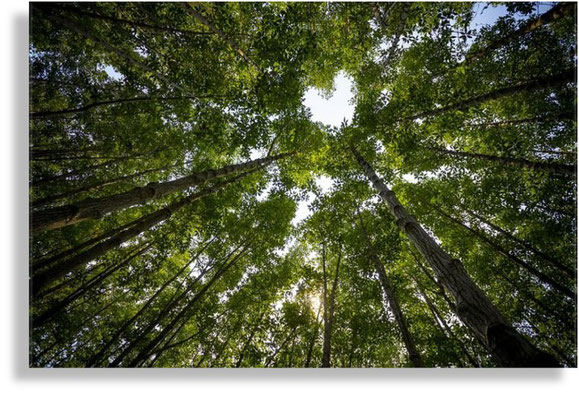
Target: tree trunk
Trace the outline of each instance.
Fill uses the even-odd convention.
[[[358,215],[361,232],[366,242],[369,253],[377,273],[388,303],[401,333],[403,341],[409,356],[409,358],[414,367],[422,368],[424,365],[420,354],[416,348],[414,341],[409,329],[407,321],[401,309],[394,291],[394,289],[386,273],[384,266],[380,260],[372,244],[369,236],[363,222],[361,214],[359,212]]]
[[[575,279],[575,274],[574,270],[567,267],[561,262],[555,258],[550,256],[534,247],[527,242],[515,236],[509,232],[485,219],[476,213],[466,208],[463,208],[468,214],[474,217],[490,227],[496,231],[502,234],[509,239],[523,246],[527,249],[532,252],[536,255],[542,258],[564,273],[570,278]]]
[[[134,322],[140,317],[166,288],[172,283],[199,257],[214,240],[210,240],[196,253],[194,257],[190,259],[188,263],[183,266],[179,271],[162,285],[147,301],[139,310],[135,315],[125,322],[100,349],[98,353],[93,356],[87,363],[88,368],[96,366],[96,363],[100,361],[107,351]]]
[[[85,294],[121,268],[129,264],[133,260],[148,250],[152,245],[149,243],[136,252],[132,254],[126,259],[119,263],[107,268],[79,288],[71,294],[66,297],[41,314],[36,317],[32,318],[32,327],[40,327],[54,317],[58,313],[64,310],[65,308]]]
[[[33,297],[43,288],[67,274],[79,268],[80,266],[100,257],[112,250],[118,247],[123,243],[135,237],[167,219],[176,211],[191,203],[215,192],[230,184],[259,170],[259,168],[255,168],[225,181],[206,188],[201,191],[184,198],[164,208],[158,210],[139,219],[135,225],[119,233],[81,253],[71,258],[45,270],[32,278]]]
[[[161,322],[177,308],[180,302],[184,300],[194,287],[205,275],[209,270],[215,268],[216,265],[208,263],[202,270],[199,275],[192,280],[184,290],[180,292],[181,285],[175,293],[154,319],[151,320],[145,328],[141,331],[137,337],[130,342],[128,346],[125,347],[119,356],[109,363],[107,367],[115,367],[121,364],[129,353],[139,345]],[[239,248],[238,246],[223,259],[225,265],[229,259]]]
[[[528,81],[515,85],[497,89],[488,93],[461,101],[456,103],[439,108],[425,111],[409,117],[402,118],[402,120],[414,120],[419,118],[437,115],[454,110],[463,110],[469,107],[481,104],[486,102],[515,94],[562,85],[568,83],[575,81],[576,69],[567,70],[559,74],[544,77]]]
[[[90,198],[71,204],[59,207],[51,208],[36,212],[32,215],[31,228],[33,233],[50,230],[72,225],[88,219],[100,218],[107,214],[138,204],[143,204],[154,198],[158,198],[187,189],[200,183],[219,178],[256,167],[265,166],[290,154],[281,154],[275,156],[258,159],[244,163],[226,166],[216,170],[208,170],[174,180],[161,183],[152,182],[143,187],[136,187],[129,191],[115,195],[98,198]]]
[[[542,171],[554,174],[569,175],[576,175],[576,169],[574,165],[570,165],[559,163],[536,162],[525,159],[514,158],[506,156],[501,157],[497,156],[474,153],[443,149],[436,148],[432,148],[433,150],[450,156],[454,156],[464,158],[469,158],[480,159],[500,163],[508,166],[517,167],[534,171]]]
[[[424,299],[428,307],[431,312],[436,323],[447,338],[457,343],[459,346],[462,352],[472,366],[476,368],[480,368],[480,364],[473,358],[466,348],[462,341],[453,333],[451,328],[448,325],[443,317],[434,304],[430,299],[420,284],[417,278],[413,278],[417,286],[418,290],[420,294]],[[453,348],[453,351],[460,361],[460,357]]]
[[[514,126],[522,124],[533,123],[542,123],[555,121],[572,120],[576,120],[576,113],[571,111],[567,111],[569,112],[564,112],[547,115],[540,115],[532,117],[517,119],[500,121],[494,122],[484,123],[469,125],[472,127],[479,127],[483,128],[496,127],[505,127]]]
[[[79,107],[53,111],[47,111],[31,112],[29,115],[31,119],[48,118],[61,116],[65,115],[82,113],[98,107],[104,106],[137,102],[156,101],[192,100],[206,97],[183,96],[167,97],[156,97],[149,96],[145,97],[140,97],[116,99],[101,101],[96,101]]]
[[[427,204],[431,206],[444,217],[468,231],[475,236],[486,243],[499,253],[514,263],[528,271],[531,274],[573,300],[576,299],[576,293],[564,286],[548,275],[538,270],[531,265],[510,253],[501,246],[489,238],[484,234],[466,225],[459,220],[453,217],[439,207],[432,204]]]
[[[160,333],[147,344],[127,366],[130,367],[134,367],[152,351],[163,339],[167,337],[174,328],[182,321],[186,319],[197,303],[219,278],[221,278],[247,251],[249,246],[245,246],[229,263],[219,269],[215,274],[203,287],[171,321]]]
[[[331,368],[331,338],[334,316],[335,302],[335,298],[339,275],[339,271],[341,256],[341,249],[338,256],[335,274],[332,286],[331,292],[328,299],[327,290],[326,259],[325,248],[324,244],[322,251],[323,255],[322,260],[323,264],[324,286],[324,327],[323,350],[322,361],[321,368]]]
[[[316,320],[315,329],[310,341],[306,358],[306,361],[304,365],[304,368],[309,368],[311,363],[313,351],[317,337],[318,337],[319,327],[318,320],[322,305],[320,305],[316,316]]]
[[[67,192],[42,198],[34,201],[30,204],[32,208],[35,208],[53,203],[62,199],[71,197],[81,193],[90,191],[114,184],[120,182],[137,178],[146,174],[161,171],[169,168],[172,166],[165,166],[157,168],[134,173],[134,174],[118,177],[102,181],[85,186],[74,189]]]
[[[553,356],[536,348],[525,338],[515,330],[509,324],[479,287],[473,282],[464,268],[460,260],[451,258],[407,211],[400,203],[393,192],[389,189],[359,153],[352,146],[351,150],[358,162],[395,219],[398,226],[408,237],[411,242],[430,265],[443,285],[447,288],[455,299],[458,314],[461,319],[488,348],[498,365],[506,367],[559,367],[558,363]]]
[[[267,368],[274,360],[277,355],[278,354],[282,351],[290,340],[293,339],[298,327],[296,325],[291,331],[288,335],[284,340],[280,346],[274,353],[266,362],[263,366]]]
[[[390,62],[398,46],[398,43],[403,33],[404,28],[407,17],[411,6],[409,2],[400,4],[403,8],[399,17],[398,21],[398,25],[396,29],[395,35],[391,41],[391,45],[389,49],[386,57],[383,64],[389,65]]]
[[[466,57],[466,62],[469,63],[475,60],[488,56],[492,51],[501,47],[514,40],[543,26],[558,20],[567,15],[574,15],[577,3],[573,2],[563,2],[556,5],[548,11],[537,18],[530,21],[520,28],[503,37],[492,42],[483,48],[475,52],[468,53]]]
[[[97,164],[83,168],[73,170],[63,173],[59,175],[52,176],[31,181],[31,187],[36,188],[47,185],[51,183],[66,179],[81,174],[94,170],[107,167],[137,156],[123,156],[118,158],[110,160]]]

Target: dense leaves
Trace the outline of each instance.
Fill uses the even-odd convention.
[[[506,3],[497,22],[478,28],[474,21],[492,4],[472,3],[32,3],[30,41],[30,199],[31,203],[30,278],[30,366],[39,367],[413,367],[576,366],[576,4]],[[354,81],[354,119],[337,127],[313,122],[303,97],[310,88],[331,96],[338,72]],[[476,293],[490,320],[479,323],[463,300]],[[419,227],[443,257],[440,264],[412,234]],[[458,264],[460,276],[448,276],[442,268]],[[462,287],[451,282],[460,278],[468,284]]]

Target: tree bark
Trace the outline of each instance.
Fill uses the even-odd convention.
[[[576,2],[563,2],[556,5],[548,11],[537,18],[530,21],[520,28],[512,32],[507,35],[492,42],[483,48],[476,51],[468,53],[465,60],[468,64],[473,61],[487,56],[494,50],[499,48],[512,41],[537,29],[547,24],[557,21],[567,15],[575,15],[576,6]]]
[[[366,175],[370,180],[395,219],[398,227],[402,230],[432,268],[441,282],[454,297],[459,317],[488,348],[498,365],[505,367],[559,367],[558,362],[553,356],[536,348],[524,337],[516,331],[510,325],[479,287],[472,280],[464,268],[460,260],[451,258],[407,211],[400,203],[393,192],[389,189],[355,148],[351,147],[352,152]]]
[[[109,196],[94,199],[90,198],[67,205],[59,207],[50,208],[36,212],[32,216],[31,229],[33,233],[50,230],[72,225],[88,219],[98,219],[107,214],[138,204],[144,204],[151,199],[158,198],[190,188],[204,182],[257,167],[267,165],[291,154],[282,154],[274,156],[258,159],[244,163],[226,166],[216,170],[208,170],[174,180],[161,183],[152,182],[143,187],[136,187],[126,192]]]
[[[230,184],[259,170],[259,168],[255,168],[225,181],[206,188],[200,191],[182,199],[164,208],[158,210],[139,219],[135,225],[119,233],[81,253],[55,266],[47,268],[45,271],[41,272],[32,278],[33,297],[43,288],[67,274],[77,269],[82,265],[100,257],[129,240],[148,230],[154,226],[169,218],[176,211],[191,203],[215,192]]]
[[[428,307],[431,312],[436,323],[440,328],[444,335],[449,339],[457,343],[459,346],[462,352],[472,366],[476,368],[480,368],[480,364],[474,359],[468,351],[463,343],[453,332],[444,319],[439,311],[434,304],[430,299],[422,287],[417,278],[413,278],[417,286],[418,290],[420,294],[424,299]],[[460,356],[453,351],[457,356],[460,361]]]
[[[506,156],[497,156],[451,150],[436,148],[432,148],[433,150],[451,156],[463,158],[470,158],[490,161],[499,163],[508,166],[532,170],[533,171],[543,171],[548,173],[566,175],[576,175],[576,168],[574,165],[570,165],[559,163],[536,162],[525,159],[514,158]]]
[[[576,293],[560,283],[550,276],[538,270],[534,267],[526,262],[508,252],[508,251],[481,232],[470,227],[450,215],[439,207],[432,204],[427,204],[433,207],[439,214],[468,231],[475,236],[486,243],[499,253],[514,263],[523,268],[543,282],[548,284],[552,287],[571,299],[576,299]]]
[[[135,172],[134,174],[118,177],[102,181],[67,191],[67,192],[38,199],[30,203],[32,208],[35,208],[53,203],[62,199],[69,198],[81,193],[90,191],[114,184],[120,182],[137,178],[146,174],[161,171],[169,168],[172,166],[164,166],[139,172]]]
[[[327,292],[326,258],[325,249],[325,244],[322,250],[323,255],[322,260],[323,264],[324,284],[324,330],[322,363],[321,368],[331,368],[331,340],[332,328],[334,320],[335,298],[339,275],[339,270],[341,258],[341,249],[338,255],[336,269],[331,291],[328,299]]]
[[[137,313],[123,324],[100,349],[87,363],[87,367],[94,367],[100,361],[107,351],[135,321],[139,319],[149,307],[165,289],[179,277],[206,249],[215,240],[210,240],[203,245],[203,246],[188,263],[184,265],[181,269],[161,286],[147,301],[139,310]]]
[[[546,254],[537,249],[527,242],[515,236],[509,232],[487,220],[471,210],[463,208],[468,214],[474,217],[490,227],[496,231],[502,234],[509,239],[523,246],[530,251],[536,255],[542,258],[546,261],[552,264],[552,266],[558,269],[564,273],[570,278],[575,279],[575,274],[574,270],[568,267],[561,262],[557,259]]]
[[[377,253],[372,244],[370,238],[363,222],[361,214],[358,213],[361,232],[364,238],[372,261],[379,278],[381,285],[386,296],[387,301],[393,314],[399,329],[410,360],[414,367],[423,368],[424,364],[419,352],[417,350],[406,319],[401,309],[393,287],[382,263],[379,258]]]
[[[575,81],[576,69],[567,70],[559,74],[544,77],[528,81],[515,85],[497,89],[488,93],[461,101],[456,103],[439,108],[425,111],[412,116],[402,118],[402,120],[414,120],[419,118],[437,115],[450,111],[457,110],[463,110],[469,107],[474,106],[493,100],[512,95],[561,85]]]

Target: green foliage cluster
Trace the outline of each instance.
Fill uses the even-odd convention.
[[[576,8],[529,30],[529,21],[537,21],[537,3],[506,3],[506,15],[477,31],[469,27],[479,8],[497,5],[477,3],[323,3],[32,3],[30,29],[30,196],[32,217],[64,207],[68,215],[56,229],[33,231],[30,242],[31,285],[45,271],[62,273],[30,296],[30,366],[43,367],[320,367],[328,343],[334,367],[412,367],[401,327],[374,266],[374,257],[383,265],[420,357],[426,367],[492,367],[500,365],[459,317],[452,299],[433,271],[397,226],[348,148],[353,145],[448,254],[461,260],[468,274],[518,332],[566,366],[576,366],[576,127]],[[78,213],[79,202],[89,204],[110,196],[123,196],[185,177],[280,154],[287,154],[182,207],[72,269],[65,264],[142,222],[145,217],[241,174],[226,174],[224,179],[210,178],[171,193],[124,205],[105,214],[67,225]],[[331,95],[337,73],[344,72],[354,81],[355,113],[352,123],[336,128],[314,122],[303,98],[311,87]],[[311,214],[300,222],[293,218],[308,203]],[[318,180],[330,179],[331,189],[323,191]]]

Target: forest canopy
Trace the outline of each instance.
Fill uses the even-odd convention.
[[[30,367],[576,367],[577,235],[576,191],[577,133],[577,16],[576,3],[341,2],[97,3],[30,3],[29,85],[30,159]],[[352,80],[354,117],[338,127],[314,121],[303,97],[312,88],[331,96],[340,73]],[[497,20],[479,27],[474,19],[493,8],[502,10]]]

